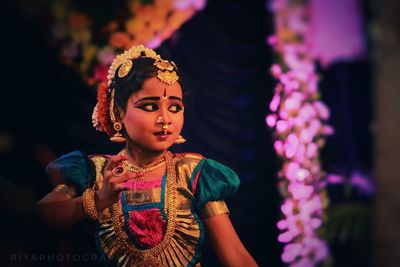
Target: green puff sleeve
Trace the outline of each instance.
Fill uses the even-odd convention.
[[[231,195],[236,192],[240,184],[239,178],[233,170],[226,166],[212,159],[204,159],[199,162],[194,171],[191,178],[191,188],[195,198],[195,204],[197,209],[200,210],[205,206],[207,202],[224,200]]]
[[[79,151],[74,151],[64,155],[50,163],[48,165],[46,168],[46,172],[50,179],[52,184],[64,184],[68,186],[72,186],[76,191],[77,194],[80,195],[87,189],[89,185],[93,183],[95,179],[95,170],[93,165],[90,160],[83,152]]]

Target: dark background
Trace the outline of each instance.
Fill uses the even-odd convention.
[[[157,50],[165,58],[173,59],[181,69],[187,82],[186,119],[183,134],[188,141],[183,145],[176,147],[174,151],[193,151],[226,164],[235,170],[241,178],[242,184],[237,194],[228,200],[233,224],[246,247],[261,266],[281,266],[280,260],[281,246],[277,241],[278,232],[275,225],[279,217],[280,196],[277,190],[275,174],[279,169],[279,164],[272,147],[272,135],[265,125],[264,120],[273,91],[274,83],[268,71],[275,58],[270,48],[265,42],[265,38],[273,32],[272,18],[265,8],[265,1],[210,0],[204,10],[197,14]],[[2,211],[0,222],[1,266],[30,266],[43,265],[66,266],[95,265],[99,262],[72,262],[11,261],[11,255],[31,254],[84,253],[96,253],[89,226],[81,224],[67,231],[60,232],[43,226],[35,217],[33,206],[50,188],[44,169],[48,162],[65,153],[75,150],[81,150],[88,154],[117,152],[120,148],[110,143],[104,134],[96,131],[91,125],[91,115],[96,99],[96,89],[87,87],[78,74],[61,63],[57,57],[57,51],[49,46],[46,33],[37,13],[24,9],[19,2],[7,1],[1,9],[2,40],[1,44],[2,62],[0,145],[0,206]],[[320,69],[322,98],[332,110],[331,123],[338,133],[329,139],[323,154],[324,166],[328,171],[332,169],[349,170],[359,168],[369,172],[372,168],[371,156],[372,142],[369,132],[369,123],[373,115],[371,109],[370,63],[367,57],[357,62],[336,64],[327,69]],[[332,246],[337,266],[368,266],[368,243],[359,251],[348,257],[358,244],[356,239],[355,243],[336,244]],[[212,251],[207,244],[204,253],[204,266],[219,266]],[[343,198],[341,190],[331,190],[333,201],[339,201]],[[363,12],[367,20],[370,15],[365,4]]]

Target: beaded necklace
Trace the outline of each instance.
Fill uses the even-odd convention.
[[[131,172],[139,172],[146,173],[156,169],[162,166],[166,163],[166,159],[164,155],[163,157],[162,157],[154,162],[151,163],[143,166],[138,166],[131,163],[126,160],[122,161],[122,166],[127,170]],[[119,155],[126,155],[126,154],[125,150],[120,150],[122,151],[117,154]]]

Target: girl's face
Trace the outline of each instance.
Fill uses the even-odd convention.
[[[171,85],[167,85],[153,76],[145,81],[141,90],[132,94],[128,100],[125,113],[121,114],[124,126],[131,143],[139,149],[145,149],[151,151],[164,151],[174,144],[183,127],[184,118],[183,113],[184,113],[182,97],[182,89],[179,83],[176,82]]]

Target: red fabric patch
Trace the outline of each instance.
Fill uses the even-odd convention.
[[[138,245],[145,249],[147,249],[155,246],[161,242],[165,233],[166,229],[166,222],[164,221],[160,212],[158,209],[150,209],[148,210],[143,210],[129,211],[129,219],[128,226],[134,238]]]
[[[192,193],[195,194],[196,189],[198,181],[201,171],[201,168],[196,175],[192,185]]]

